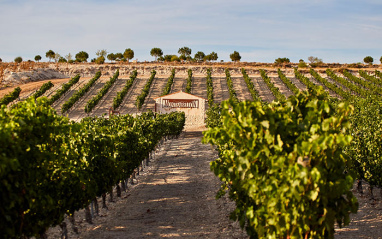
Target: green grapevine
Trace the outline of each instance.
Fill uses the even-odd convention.
[[[146,98],[149,93],[151,85],[155,77],[156,73],[156,71],[154,70],[152,70],[151,75],[148,81],[142,90],[141,94],[137,97],[136,101],[136,105],[138,109],[142,109],[141,108]]]
[[[279,88],[278,88],[271,82],[270,78],[269,78],[264,70],[260,69],[260,72],[261,76],[266,84],[273,94],[277,100],[278,101],[285,101],[286,99],[286,97],[280,92]]]
[[[106,82],[102,89],[98,92],[98,94],[88,101],[85,107],[85,111],[86,113],[90,113],[98,103],[104,96],[109,90],[111,88],[118,78],[119,74],[119,70],[117,70],[114,75],[110,79],[108,82]]]
[[[218,196],[228,191],[231,199],[235,201],[237,207],[232,213],[232,219],[239,221],[241,226],[246,228],[248,234],[253,238],[334,238],[334,225],[336,221],[340,228],[350,222],[349,214],[357,211],[358,203],[351,191],[354,179],[350,173],[345,173],[349,163],[342,149],[350,144],[352,137],[345,132],[350,128],[348,116],[354,108],[346,103],[340,103],[335,111],[323,90],[315,91],[311,89],[290,97],[285,104],[277,102],[265,105],[258,101],[252,102],[245,101],[235,104],[231,101],[222,102],[220,126],[208,129],[204,134],[203,142],[216,145],[219,151],[219,158],[211,163],[211,170],[224,182]]]
[[[172,85],[173,85],[175,74],[175,69],[172,69],[170,77],[169,77],[166,85],[162,92],[162,95],[160,96],[168,95],[170,93]]]
[[[113,100],[113,108],[114,110],[118,108],[123,101],[123,100],[127,93],[129,89],[130,89],[134,82],[137,76],[137,70],[134,70],[131,74],[129,79],[127,80],[125,85],[123,89],[119,92],[118,92],[116,97]]]
[[[101,76],[101,72],[99,70],[92,79],[84,86],[71,96],[62,106],[61,112],[63,113],[67,111],[82,97],[86,94],[89,90],[96,82],[100,77]]]
[[[2,98],[0,100],[0,106],[3,105],[7,105],[19,97],[21,90],[21,88],[20,87],[16,87],[13,91],[7,94]]]

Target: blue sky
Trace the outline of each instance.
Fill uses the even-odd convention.
[[[32,59],[39,54],[46,62],[45,53],[51,49],[63,56],[69,53],[73,55],[83,50],[89,53],[90,58],[94,58],[96,50],[105,49],[110,53],[123,52],[127,47],[135,50],[135,58],[141,61],[155,59],[148,54],[153,47],[160,47],[165,54],[176,54],[180,47],[187,46],[192,49],[192,56],[199,50],[207,54],[213,51],[217,52],[220,60],[229,61],[229,54],[236,50],[242,55],[242,61],[257,62],[272,62],[279,57],[288,57],[293,63],[301,59],[307,61],[308,56],[315,56],[326,62],[353,63],[362,61],[365,56],[372,56],[377,64],[382,54],[381,42],[382,36],[382,0],[310,0],[194,0],[190,1],[180,0],[111,0],[107,1],[93,0],[0,0],[0,57],[5,61],[11,61],[18,56],[22,56],[24,60]]]

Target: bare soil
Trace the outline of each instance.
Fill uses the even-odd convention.
[[[179,138],[169,140],[164,143],[149,167],[134,180],[137,184],[129,187],[128,191],[123,193],[121,198],[117,198],[113,203],[108,202],[108,210],[102,208],[99,215],[94,219],[93,224],[89,224],[84,221],[84,211],[77,212],[76,218],[80,233],[76,234],[69,228],[69,238],[186,238],[248,238],[245,231],[241,230],[237,222],[230,221],[229,214],[234,208],[234,203],[225,197],[216,200],[215,196],[220,186],[219,180],[209,169],[209,163],[217,157],[216,151],[212,149],[210,145],[201,144],[202,129],[186,129]],[[60,227],[50,229],[48,233],[48,238],[60,238]]]

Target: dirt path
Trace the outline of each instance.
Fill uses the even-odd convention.
[[[247,238],[245,231],[241,230],[238,224],[229,220],[229,212],[234,209],[234,204],[226,198],[216,200],[215,195],[219,187],[219,181],[209,168],[209,162],[217,157],[216,152],[210,145],[201,144],[202,131],[185,131],[178,139],[169,140],[163,145],[162,149],[150,167],[148,172],[145,168],[145,175],[138,177],[139,183],[127,192],[122,194],[122,198],[117,203],[108,203],[109,210],[101,210],[101,217],[96,217],[92,225],[88,224],[77,219],[80,223],[80,232],[78,236],[71,234],[70,238],[184,238]],[[58,228],[48,233],[49,238],[58,238]]]

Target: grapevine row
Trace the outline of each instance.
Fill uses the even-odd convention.
[[[127,80],[125,85],[123,89],[119,92],[118,92],[116,96],[113,100],[113,108],[114,110],[118,108],[123,101],[123,100],[126,95],[128,91],[131,87],[133,84],[135,79],[136,79],[138,72],[137,74],[137,70],[134,70],[131,74],[129,79]]]
[[[359,72],[360,76],[364,78],[377,85],[382,86],[382,79],[380,79],[376,77],[372,76],[368,74],[364,71],[363,70],[359,70]]]
[[[37,98],[41,96],[47,91],[53,87],[54,85],[51,81],[47,81],[49,82],[43,84],[40,88],[40,89],[35,92],[32,97]]]
[[[286,105],[275,102],[268,104],[263,104],[259,101],[251,102],[247,101],[236,104],[225,100],[222,105],[220,125],[209,129],[204,134],[203,142],[216,145],[219,153],[219,158],[211,163],[211,169],[220,179],[223,183],[218,195],[222,195],[228,191],[230,198],[235,201],[236,209],[232,212],[231,217],[240,222],[241,227],[245,227],[248,234],[251,238],[334,238],[335,221],[339,227],[349,224],[350,220],[349,214],[357,211],[358,203],[351,190],[353,185],[354,179],[350,173],[344,173],[347,164],[342,147],[349,145],[352,137],[345,131],[351,127],[347,120],[353,109],[349,104],[339,104],[336,110],[331,104],[322,88],[317,91],[310,89],[288,98]]]
[[[233,84],[230,73],[228,67],[225,71],[227,83],[228,89],[229,90],[230,100],[232,100],[232,101],[237,103],[238,101],[238,99],[235,91],[233,87]]]
[[[71,96],[62,106],[61,112],[63,113],[67,111],[82,97],[86,94],[89,90],[96,82],[100,77],[101,76],[101,72],[99,70],[92,79],[84,86]]]
[[[206,79],[207,83],[207,98],[209,107],[212,107],[214,103],[214,97],[213,88],[213,84],[211,74],[211,68],[208,68],[207,71],[207,75]]]
[[[141,109],[142,106],[145,100],[145,99],[149,93],[151,85],[155,77],[156,73],[156,71],[154,70],[152,70],[151,75],[148,81],[142,90],[141,94],[137,97],[136,101],[136,105],[138,109]]]
[[[56,93],[48,100],[49,104],[51,105],[67,92],[71,87],[79,81],[80,77],[80,76],[78,73],[75,77],[71,78],[71,79],[68,83],[64,83],[60,89],[56,91]]]
[[[175,69],[176,68],[172,69],[170,77],[169,77],[164,89],[163,88],[162,95],[160,96],[168,95],[170,92],[174,81],[175,73]]]
[[[315,79],[323,84],[329,89],[333,91],[340,96],[345,99],[349,99],[353,96],[348,92],[344,91],[343,89],[332,83],[331,83],[324,78],[319,75],[316,71],[311,68],[310,71],[310,73]]]
[[[251,95],[254,101],[261,101],[261,99],[259,95],[259,93],[254,86],[254,85],[251,79],[246,72],[247,71],[243,68],[242,67],[241,71],[243,75],[245,81]]]
[[[189,69],[188,72],[187,84],[185,90],[185,92],[191,94],[192,82],[192,69]]]
[[[278,69],[278,73],[279,77],[290,90],[296,95],[301,91],[292,83],[292,81],[285,76],[280,69]]]
[[[346,70],[343,71],[344,76],[348,78],[350,80],[362,86],[367,89],[372,91],[373,92],[378,93],[376,92],[381,92],[381,89],[373,84],[359,78],[353,75],[353,74]]]
[[[298,79],[304,84],[306,85],[308,89],[313,89],[317,90],[318,88],[319,87],[312,82],[305,76],[295,68],[294,70],[295,76]]]
[[[79,123],[70,122],[68,118],[57,115],[55,110],[47,104],[47,98],[43,97],[36,100],[30,98],[23,102],[16,109],[8,109],[3,107],[0,111],[0,124],[4,126],[0,134],[0,155],[2,155],[0,181],[1,192],[0,197],[0,230],[3,238],[25,238],[34,236],[40,238],[49,227],[59,225],[63,220],[66,213],[71,214],[80,209],[85,208],[97,197],[104,195],[120,182],[128,178],[143,160],[147,159],[158,143],[164,137],[170,135],[178,135],[182,131],[185,120],[185,113],[173,113],[154,117],[154,113],[144,113],[136,118],[129,115],[107,118],[85,118]]]
[[[260,69],[260,72],[261,76],[266,84],[267,84],[268,88],[271,90],[277,101],[285,101],[286,99],[285,95],[284,95],[280,92],[279,88],[278,88],[272,83],[270,79],[267,75],[265,71],[262,69]]]
[[[117,70],[107,83],[106,82],[102,89],[98,92],[98,94],[88,101],[85,107],[85,112],[89,114],[98,103],[105,95],[117,80],[119,75],[119,70]]]
[[[13,91],[5,95],[4,97],[0,99],[0,106],[3,105],[7,105],[18,98],[20,94],[21,90],[21,88],[20,87],[16,87]]]
[[[345,79],[336,75],[331,69],[327,69],[326,72],[329,77],[335,81],[341,84],[355,93],[364,97],[368,95],[369,93],[368,91],[361,87],[357,85],[352,83]]]

